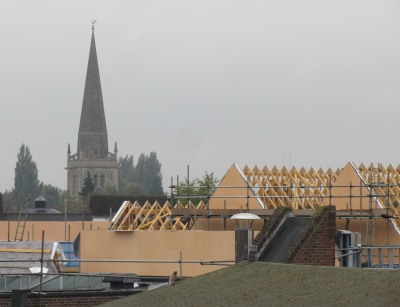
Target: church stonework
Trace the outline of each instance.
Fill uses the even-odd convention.
[[[92,178],[95,186],[95,191],[101,192],[109,188],[114,189],[118,189],[118,173],[117,144],[115,143],[113,154],[108,151],[108,139],[104,109],[101,87],[94,33],[94,29],[92,26],[92,33],[90,50],[82,107],[78,137],[77,154],[71,154],[70,146],[68,143],[67,180],[67,187],[69,198],[78,198],[88,172]]]

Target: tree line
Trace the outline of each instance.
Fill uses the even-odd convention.
[[[152,152],[148,155],[144,154],[140,155],[135,166],[133,156],[126,155],[124,158],[120,157],[118,163],[119,190],[119,194],[124,195],[163,196],[164,194],[162,184],[161,163],[158,161],[156,152]]]
[[[127,155],[124,157],[119,157],[118,164],[118,179],[119,181],[118,190],[109,188],[102,192],[105,194],[112,195],[147,196],[161,196],[165,195],[162,184],[161,164],[159,161],[155,152],[148,154],[141,153],[135,165],[133,155]],[[67,197],[67,191],[47,183],[41,182],[38,177],[38,168],[27,145],[22,144],[17,155],[17,160],[15,168],[14,187],[10,192],[6,190],[3,194],[3,203],[5,208],[18,208],[24,197],[30,196],[33,202],[40,195],[45,197],[49,206],[56,205],[62,205]],[[213,192],[212,186],[215,186],[218,182],[213,173],[206,172],[202,178],[196,178],[190,181],[186,179],[180,182],[177,191],[179,196],[186,195],[187,197],[180,200],[185,203],[189,200],[189,195],[206,196]],[[89,172],[80,191],[81,198],[85,198],[92,193],[95,193],[94,181]],[[206,201],[207,197],[202,198],[196,198],[195,204],[202,200]]]
[[[133,155],[127,155],[124,157],[119,157],[118,164],[118,190],[109,187],[105,189],[104,194],[113,195],[147,196],[162,196],[165,194],[163,190],[162,184],[161,163],[158,161],[156,152],[151,152],[149,155],[141,154],[136,165],[134,163]],[[95,191],[95,187],[90,173],[88,172],[81,190],[80,194],[83,198]]]
[[[176,194],[177,198],[181,203],[186,204],[190,201],[196,205],[201,201],[208,203],[209,198],[215,190],[215,186],[218,184],[219,180],[215,177],[213,172],[209,173],[206,170],[202,178],[195,178],[190,181],[186,177],[184,180],[180,181],[176,188]]]
[[[40,195],[46,195],[46,200],[49,205],[54,205],[63,202],[66,196],[66,191],[63,190],[55,186],[39,181],[38,176],[38,170],[36,162],[33,160],[32,155],[28,146],[24,144],[22,144],[17,155],[17,160],[15,168],[14,186],[11,191],[4,191],[3,198],[4,207],[9,208],[9,210],[15,210],[24,199],[30,197],[32,202]]]

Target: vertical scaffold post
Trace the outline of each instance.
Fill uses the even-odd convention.
[[[208,216],[207,223],[207,229],[210,230],[210,208],[209,204],[210,198],[210,185],[208,182],[207,189],[207,205],[206,203],[207,211],[207,218]]]
[[[293,183],[291,175],[290,177],[290,188],[289,192],[290,200],[290,207],[293,208],[294,208],[293,205]],[[290,169],[289,172],[291,171]]]
[[[389,171],[388,169],[387,174],[387,205],[386,207],[388,211],[390,207],[390,180]],[[389,245],[390,240],[389,242],[390,237],[389,233],[390,225],[390,220],[391,219],[387,218],[387,245]],[[388,212],[387,212],[388,214],[390,213]]]
[[[350,204],[350,214],[352,217],[352,184],[350,180],[350,202],[349,200]]]
[[[370,235],[372,227],[372,219],[371,215],[372,203],[372,198],[374,193],[373,190],[374,183],[373,180],[373,176],[374,166],[372,162],[370,165],[370,170],[369,191],[369,195],[368,210],[369,210],[366,223],[367,223],[366,228],[366,243],[369,247],[371,244],[371,237]],[[367,260],[369,269],[371,266],[372,268],[373,255],[373,251],[372,249],[368,249],[368,256]]]
[[[44,250],[44,230],[42,230],[42,238],[41,253],[40,264],[41,262],[40,273],[40,277],[39,294],[39,306],[41,306],[41,295],[42,291],[43,275],[43,268]]]
[[[110,208],[109,213],[109,220],[110,226],[109,224],[110,228],[112,224],[112,209],[110,206],[109,210]]]
[[[179,262],[180,268],[180,280],[182,280],[182,259],[183,259],[182,255],[182,251],[180,251],[180,258]]]
[[[171,175],[171,189],[170,194],[171,194],[170,196],[171,208],[173,208],[173,187],[174,189],[173,182],[173,178]]]
[[[332,173],[328,176],[330,177],[329,180],[330,184],[329,182],[329,206],[333,205],[332,204]]]
[[[246,208],[248,213],[249,211],[249,182],[247,182],[247,188],[246,193],[247,191],[246,203]]]
[[[360,179],[360,186],[359,184],[360,192],[360,237],[362,234],[362,179]]]

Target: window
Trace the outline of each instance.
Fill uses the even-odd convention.
[[[104,188],[105,180],[105,176],[102,174],[100,177],[100,185],[103,189]]]
[[[73,175],[72,178],[72,195],[75,196],[76,192],[76,175]]]
[[[98,142],[97,141],[94,145],[93,150],[95,159],[96,158],[100,158],[100,154],[101,144]]]
[[[95,189],[98,185],[98,176],[96,175],[94,175],[93,179],[94,183],[94,184]]]

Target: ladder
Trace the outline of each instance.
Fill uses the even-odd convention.
[[[14,241],[22,241],[23,239],[26,223],[30,201],[30,196],[28,197],[24,197],[23,195],[22,201],[20,207],[18,219],[15,236]]]

